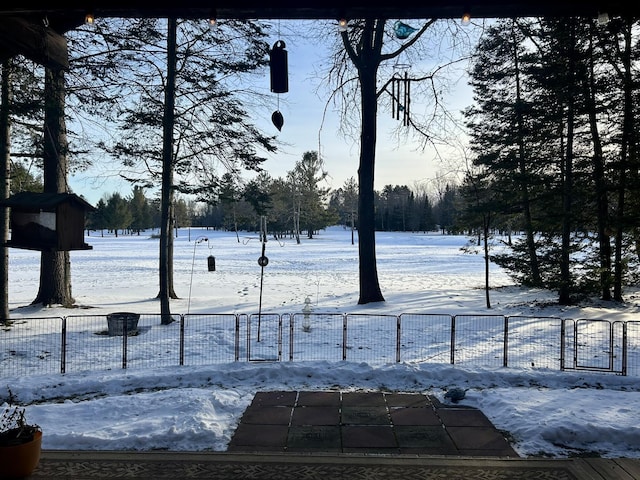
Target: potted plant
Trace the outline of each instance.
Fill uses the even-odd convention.
[[[0,416],[0,478],[19,478],[29,476],[35,469],[39,462],[41,450],[42,431],[38,425],[28,423],[25,417],[25,409],[17,405],[13,393],[8,388],[8,396]]]

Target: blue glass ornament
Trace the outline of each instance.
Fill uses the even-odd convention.
[[[398,20],[394,25],[394,31],[397,38],[401,39],[405,39],[409,37],[413,33],[417,30],[417,29],[410,26]]]

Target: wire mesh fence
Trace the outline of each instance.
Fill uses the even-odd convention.
[[[10,325],[4,325],[0,330],[0,375],[5,376],[11,375],[20,376],[38,373],[43,374],[57,373],[61,371],[61,362],[64,357],[62,336],[64,331],[64,318],[32,318],[13,321]]]
[[[240,340],[241,336],[240,323],[240,316],[233,314],[187,314],[183,316],[180,347],[180,364],[193,366],[232,362],[240,359]]]
[[[402,362],[447,363],[479,367],[504,367],[599,371],[623,375],[640,375],[640,321],[617,321],[527,316],[425,314],[420,313],[384,314],[319,313],[201,314],[172,315],[173,321],[162,323],[162,315],[119,312],[108,315],[79,315],[49,318],[25,318],[13,321],[0,327],[0,377],[137,368],[169,367],[176,365],[200,366],[241,361],[255,362],[302,361],[344,361],[383,364]]]
[[[344,360],[344,348],[345,317],[342,313],[310,314],[296,313],[291,316],[288,331],[288,353],[287,358],[291,361],[339,361]]]
[[[526,368],[528,367],[535,368],[560,369],[562,365],[562,344],[557,340],[562,338],[562,330],[563,320],[555,317],[541,317],[511,316],[507,319],[506,329],[508,333],[506,341],[507,365],[514,367]]]
[[[402,313],[400,317],[400,334],[399,349],[400,357],[399,361],[412,362],[445,363],[451,363],[451,352],[452,316],[439,314],[424,314]]]

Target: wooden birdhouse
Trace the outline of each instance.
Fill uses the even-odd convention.
[[[48,193],[20,192],[0,202],[0,206],[11,207],[10,222],[11,238],[6,245],[10,247],[43,251],[54,251],[87,250],[93,248],[84,242],[85,212],[96,210],[93,206],[77,195],[66,193]]]

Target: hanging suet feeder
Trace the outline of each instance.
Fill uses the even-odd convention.
[[[286,47],[285,43],[281,40],[277,40],[274,44],[270,52],[270,68],[271,92],[276,93],[284,93],[288,92],[288,63]]]

